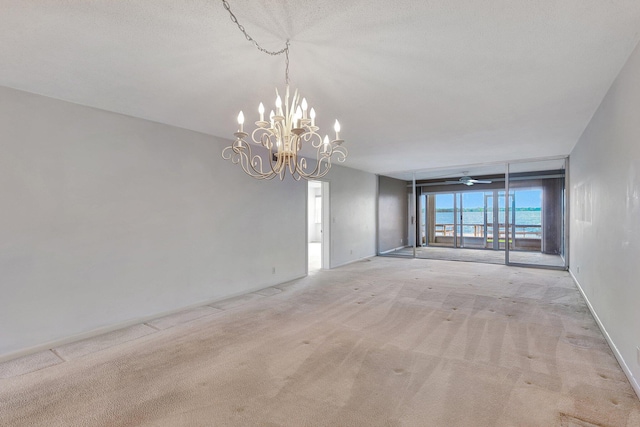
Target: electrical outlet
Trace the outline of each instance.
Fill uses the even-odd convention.
[[[350,254],[352,255],[353,254],[353,250],[350,250]]]
[[[272,274],[275,274],[276,272],[276,268],[274,267],[272,267]]]
[[[577,273],[580,273],[580,266],[578,266],[577,269]]]

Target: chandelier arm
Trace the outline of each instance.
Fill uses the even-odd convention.
[[[345,147],[339,146],[333,147],[332,152],[333,153],[337,153],[336,158],[341,163],[345,161],[348,155],[348,151]]]
[[[324,160],[320,160],[312,172],[306,173],[300,172],[300,176],[308,180],[313,179],[324,177],[328,172],[330,168],[330,163]],[[324,167],[322,167],[321,163],[326,163]]]
[[[320,177],[324,176],[330,167],[330,155],[324,152],[320,152],[320,148],[317,148],[316,158],[317,158],[316,164],[314,169],[310,172],[306,172],[308,162],[306,158],[302,157],[298,163],[297,168],[302,176],[306,179]],[[326,170],[321,173],[323,163],[327,164]]]
[[[222,157],[226,160],[231,160],[233,164],[240,164],[245,173],[257,179],[271,179],[276,175],[273,170],[266,172],[263,171],[262,163],[262,159],[258,154],[254,155],[252,154],[250,145],[245,141],[241,139],[238,139],[230,146],[223,148]]]
[[[255,144],[260,145],[267,149],[271,149],[273,145],[270,137],[272,133],[270,129],[263,128],[257,127],[259,128],[254,129],[251,135],[251,139]]]
[[[327,174],[331,167],[331,156],[330,152],[326,152],[328,153],[324,153],[321,157],[319,157],[317,168],[318,170],[317,174],[320,176],[323,176]]]
[[[274,152],[274,147],[277,148],[272,139],[272,137],[278,140],[278,136],[273,130],[269,129],[265,129],[265,133],[262,134],[259,142],[252,136],[255,143],[260,144],[268,150],[268,163],[272,173],[276,175],[277,171],[281,170],[284,160],[284,156],[280,155],[278,151]],[[274,164],[274,156],[276,160]],[[285,177],[281,176],[281,180]],[[278,126],[275,123],[274,126]]]
[[[301,158],[299,164],[300,175],[305,177],[307,179],[313,178],[318,176],[320,161],[317,161],[316,164],[315,168],[311,171],[307,172],[306,170],[307,166],[307,162],[305,158]]]
[[[310,142],[313,147],[315,148],[319,148],[323,143],[322,137],[316,132],[310,129],[301,136],[304,141],[306,142]]]
[[[288,167],[290,174],[295,177],[298,172],[297,161],[297,153],[292,155],[293,156],[289,158],[289,162]]]
[[[320,153],[320,148],[318,148],[318,161],[316,167],[313,172],[310,173],[310,178],[317,178],[324,177],[329,171],[331,167],[333,155],[335,152],[336,156],[335,157],[337,161],[341,163],[345,161],[348,154],[347,149],[341,146],[336,145],[334,146],[330,146],[329,151]]]
[[[278,153],[274,154],[270,153],[270,169],[276,173],[276,171],[281,171],[283,168],[284,157]],[[273,159],[275,156],[275,164]]]

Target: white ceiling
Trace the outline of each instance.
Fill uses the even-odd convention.
[[[340,118],[350,167],[399,177],[412,170],[439,169],[517,159],[568,155],[640,37],[640,0],[544,0],[516,2],[512,0],[348,1],[229,0],[232,9],[249,34],[267,49],[280,50],[288,37],[291,41],[291,81],[318,111],[319,125],[329,132],[335,118]],[[238,110],[243,109],[248,122],[257,120],[257,102],[273,103],[275,86],[284,87],[284,57],[265,56],[247,41],[230,19],[220,0],[139,0],[123,1],[101,0],[0,0],[0,85],[219,136],[231,138]]]

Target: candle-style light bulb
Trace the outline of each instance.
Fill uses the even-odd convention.
[[[276,110],[278,115],[282,116],[282,101],[280,96],[278,95],[276,99],[275,106],[276,104]]]
[[[258,108],[258,109],[260,116],[260,121],[264,121],[264,106],[261,101]]]
[[[298,106],[295,113],[294,118],[294,126],[295,128],[299,128],[300,126],[300,120],[302,117],[302,111],[300,107],[301,106]]]
[[[334,125],[334,129],[336,133],[336,140],[339,140],[340,125],[338,121],[339,120],[336,120]]]
[[[325,135],[324,140],[323,152],[328,152],[330,141],[329,143],[329,139],[328,135]]]
[[[274,118],[275,114],[273,110],[272,109],[269,116],[271,124],[271,128],[274,128]]]
[[[308,105],[306,99],[307,98],[303,98],[301,105],[302,106],[303,118],[306,119],[307,117],[307,113]]]
[[[315,126],[315,121],[316,113],[314,109],[315,108],[311,108],[310,112],[311,122],[311,126]]]
[[[240,111],[239,115],[238,113],[238,118],[237,118],[239,126],[239,132],[243,132],[243,130],[244,116],[242,111]]]

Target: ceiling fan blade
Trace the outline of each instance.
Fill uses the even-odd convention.
[[[444,181],[443,184],[463,184],[469,186],[471,186],[475,184],[488,184],[492,182],[493,181],[487,180],[479,180],[473,179],[467,176],[462,177],[456,181]]]

